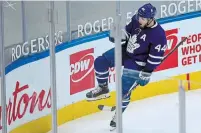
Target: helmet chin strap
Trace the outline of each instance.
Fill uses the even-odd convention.
[[[144,26],[148,27],[149,24],[153,21],[155,20],[152,18],[150,19],[148,19],[148,21],[146,25]]]

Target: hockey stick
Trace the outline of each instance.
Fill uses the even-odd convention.
[[[161,64],[166,58],[167,60],[167,56],[168,57],[180,46],[186,41],[187,37],[186,37],[177,45],[165,56],[163,58],[161,61]],[[138,86],[138,84],[134,83],[133,87],[132,88],[134,88]],[[129,91],[127,95],[129,95],[132,91],[132,89],[130,90]]]
[[[174,49],[172,49],[166,56],[165,55],[161,61],[161,64],[166,58],[167,60],[167,56],[168,57],[180,46],[186,41],[187,38],[188,40],[188,37],[185,37],[179,44],[174,47]],[[102,105],[98,105],[98,109],[102,111],[104,110],[105,111],[114,111],[116,108],[116,106],[112,106]],[[135,88],[139,85],[135,82],[132,88],[132,89],[129,90],[129,91],[124,97],[128,95],[132,92],[133,88]]]
[[[181,45],[189,38],[187,37],[185,37],[179,44],[175,46],[175,48],[170,51],[162,60],[162,62],[170,55]]]

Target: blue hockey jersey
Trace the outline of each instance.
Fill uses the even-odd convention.
[[[132,20],[125,28],[126,31],[129,36],[129,38],[127,44],[126,52],[128,56],[132,58],[138,65],[143,66],[145,71],[150,72],[154,71],[155,68],[159,65],[160,65],[162,58],[163,60],[164,53],[167,47],[167,41],[166,37],[165,32],[161,26],[156,22],[154,26],[147,28],[141,29],[140,26],[139,22],[135,19],[135,15],[132,19]]]

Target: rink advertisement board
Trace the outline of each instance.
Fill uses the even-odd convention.
[[[101,55],[106,51],[114,47],[114,43],[110,43],[106,34],[100,34],[95,37],[94,36],[89,39],[80,39],[80,42],[65,43],[57,46],[56,63],[57,73],[56,77],[57,81],[57,103],[58,109],[64,109],[68,106],[73,105],[70,109],[72,109],[63,111],[64,114],[60,115],[59,119],[62,119],[63,121],[70,120],[89,113],[93,113],[95,109],[91,112],[86,110],[88,104],[82,105],[81,103],[85,100],[85,96],[88,91],[93,89],[97,84],[94,73],[94,67],[93,65],[95,58]],[[50,88],[50,60],[47,52],[45,53],[40,53],[30,59],[31,61],[27,61],[28,59],[17,61],[7,67],[6,82],[8,125],[8,131],[17,131],[19,126],[34,120],[40,124],[39,119],[45,117],[51,113]],[[168,48],[167,52],[171,50],[177,44],[181,41],[184,36],[189,36],[185,43],[166,60],[157,70],[153,75],[151,82],[159,81],[167,78],[194,72],[200,71],[201,65],[201,29],[197,27],[199,26],[201,21],[201,17],[195,17],[195,18],[161,24],[165,30],[168,41]],[[109,85],[111,91],[115,91],[115,72],[114,68],[110,68]],[[78,101],[79,107],[72,111],[76,105]],[[51,120],[48,116],[47,120],[51,123]],[[62,115],[67,116],[68,118],[62,118]],[[77,113],[81,108],[82,112]],[[41,127],[40,130],[44,129],[46,127]],[[0,129],[3,127],[0,123]],[[72,47],[69,45],[75,45]],[[23,125],[22,127],[19,129],[23,129]],[[47,125],[48,121],[46,121]]]
[[[90,48],[90,49],[83,50],[75,53],[71,55],[70,56],[70,66],[71,70],[70,83],[70,95],[77,93],[78,93],[87,89],[94,88],[95,86],[94,69],[94,52],[94,48]]]
[[[175,34],[175,39],[171,39],[174,43],[174,40],[179,40],[176,42],[180,42],[184,37],[188,37],[188,38],[181,47],[178,48],[178,53],[175,59],[178,59],[178,68],[185,68],[188,66],[193,66],[197,64],[197,66],[200,62],[201,46],[200,48],[201,40],[201,33],[200,29],[195,25],[198,25],[201,21],[199,17],[198,18],[190,19],[185,20],[178,23],[170,23],[162,25],[165,29],[169,29],[173,27],[174,27],[179,30],[177,34]]]

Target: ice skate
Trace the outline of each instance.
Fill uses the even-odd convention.
[[[110,97],[109,90],[110,89],[106,86],[98,86],[98,87],[91,91],[86,94],[87,100],[88,101],[94,101],[102,99],[105,99]]]
[[[110,122],[110,131],[114,131],[116,128],[116,112],[115,114]]]

